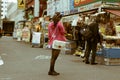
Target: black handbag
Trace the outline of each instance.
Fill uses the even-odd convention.
[[[87,27],[85,28],[80,29],[80,33],[86,40],[91,38],[92,36],[92,31],[89,31],[91,30]]]

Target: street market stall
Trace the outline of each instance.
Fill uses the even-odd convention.
[[[103,22],[101,26],[100,27],[100,31],[103,36],[103,41],[104,39],[103,44],[103,48],[99,50],[101,51],[98,50],[97,54],[97,58],[96,58],[97,60],[100,59],[98,62],[101,62],[102,61],[103,64],[108,65],[120,65],[120,34],[119,36],[120,32],[119,34],[120,30],[120,25],[119,27],[120,21],[120,15],[116,15],[116,13],[113,14],[112,12],[112,14],[107,11],[101,18],[103,18]],[[103,16],[107,15],[106,16],[106,17]],[[100,58],[101,56],[101,59]]]

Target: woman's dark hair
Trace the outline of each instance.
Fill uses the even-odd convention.
[[[58,22],[62,17],[62,16],[60,12],[56,12],[52,18],[53,21],[55,26],[56,26]]]

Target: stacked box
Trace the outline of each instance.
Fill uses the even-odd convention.
[[[75,49],[67,49],[66,51],[65,49],[65,54],[74,54],[75,53]]]
[[[102,54],[102,51],[98,51],[96,54],[96,62],[99,64],[103,64],[101,65],[105,64],[103,52]]]
[[[74,54],[77,47],[77,45],[75,41],[67,41],[68,43],[68,45],[65,51],[63,52],[66,54]]]
[[[76,42],[74,41],[67,41],[69,46],[68,49],[75,49],[77,46]]]

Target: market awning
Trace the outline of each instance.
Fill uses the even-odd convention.
[[[107,10],[107,9],[104,11],[110,12],[110,13],[115,15],[120,16],[120,10]]]
[[[92,14],[97,12],[97,10],[92,10],[88,11],[82,13],[84,14]]]

